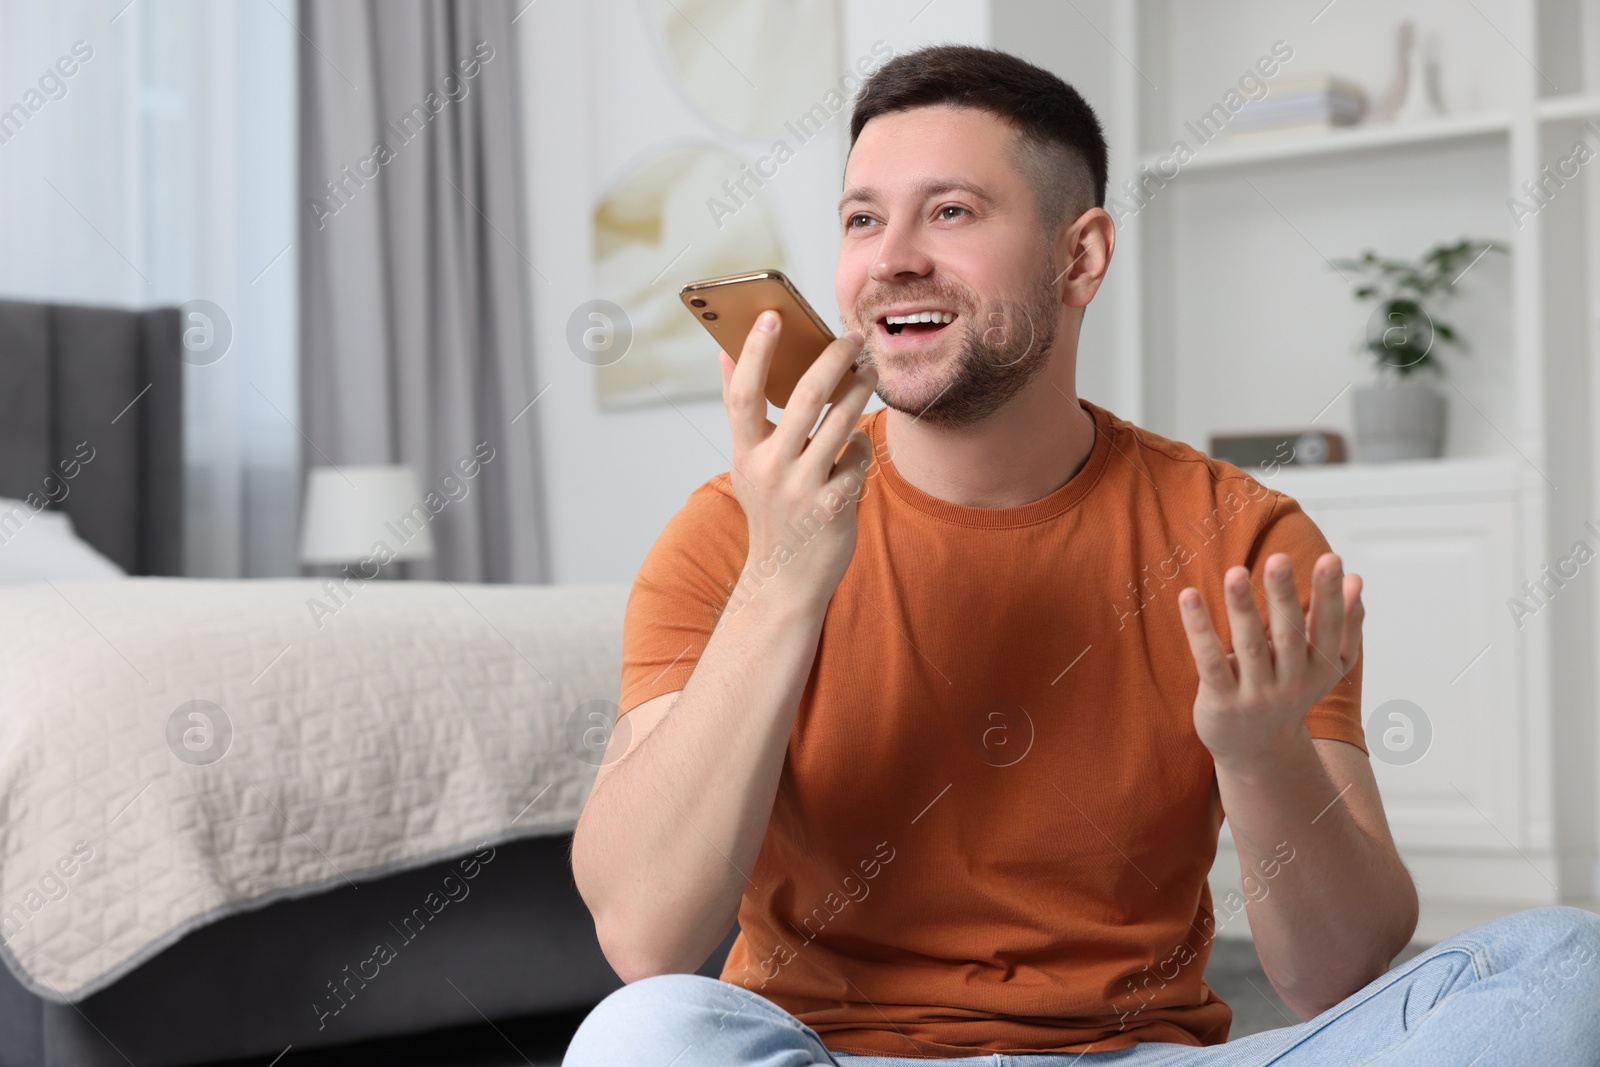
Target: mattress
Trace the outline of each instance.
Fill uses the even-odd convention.
[[[114,982],[191,931],[230,915],[519,838],[570,832],[587,796],[619,692],[621,628],[627,587],[465,586],[446,582],[215,581],[143,578],[13,587],[0,594],[0,925],[5,963],[22,987],[49,1000],[77,1001]],[[449,906],[447,886],[424,909]]]

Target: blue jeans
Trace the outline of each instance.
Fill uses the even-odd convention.
[[[1526,1064],[1541,1067],[1593,1067],[1600,1064],[1600,915],[1557,905],[1527,910],[1469,928],[1402,964],[1307,1022],[1206,1047],[1154,1041],[1106,1052],[981,1055],[940,1060],[955,1067],[1237,1067],[1277,1064],[1286,1067],[1355,1067],[1359,1065],[1473,1067]],[[614,991],[585,1018],[570,1044],[562,1067],[803,1067],[822,1063],[839,1067],[906,1067],[929,1062],[926,1058],[862,1056],[827,1051],[816,1032],[764,997],[741,986],[696,974],[665,974],[640,980]]]

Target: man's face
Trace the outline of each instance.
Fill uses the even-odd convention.
[[[847,163],[840,217],[842,239],[835,294],[846,325],[864,336],[862,361],[877,365],[877,392],[886,405],[936,425],[969,426],[996,411],[1046,365],[1061,311],[1051,246],[1040,230],[1031,188],[1012,162],[1015,130],[990,112],[939,105],[877,116],[864,127]],[[894,319],[934,311],[933,322],[900,324]]]

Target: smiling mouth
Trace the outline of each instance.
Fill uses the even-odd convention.
[[[916,336],[936,333],[953,323],[957,317],[953,312],[927,311],[905,315],[888,315],[879,320],[889,335],[898,336],[905,334]]]

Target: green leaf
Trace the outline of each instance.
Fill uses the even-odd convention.
[[[1453,282],[1486,252],[1509,253],[1510,248],[1502,242],[1464,237],[1455,242],[1438,243],[1415,260],[1387,259],[1370,249],[1363,250],[1357,259],[1346,258],[1330,261],[1334,269],[1354,271],[1366,279],[1351,290],[1357,300],[1378,299],[1387,325],[1378,338],[1368,338],[1357,346],[1377,358],[1380,373],[1404,376],[1426,369],[1439,374],[1441,365],[1430,353],[1434,339],[1467,351],[1468,345],[1451,326],[1433,320],[1426,307],[1454,296]]]

